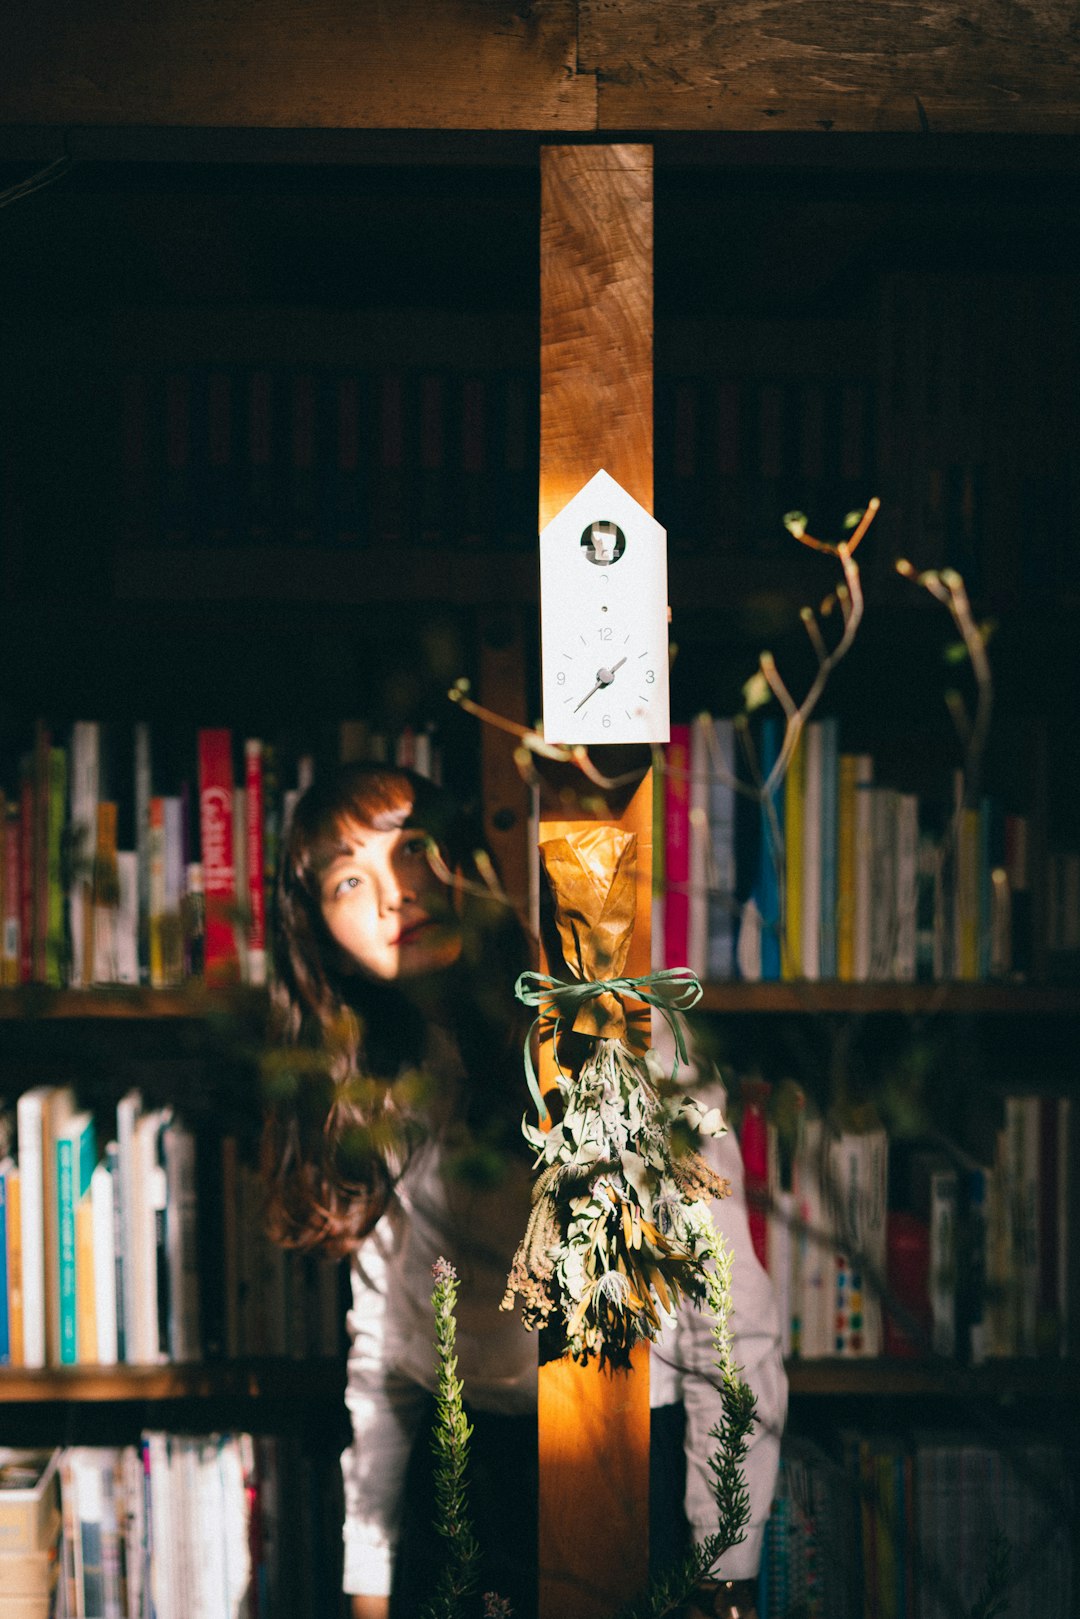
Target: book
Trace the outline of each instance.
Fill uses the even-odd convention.
[[[748,1224],[754,1252],[764,1268],[768,1270],[769,1158],[769,1135],[767,1113],[769,1086],[762,1081],[743,1083],[742,1110],[738,1134],[744,1169]]]
[[[57,1228],[58,1232],[57,1291],[59,1329],[57,1362],[64,1366],[78,1363],[78,1315],[76,1222],[79,1204],[88,1190],[96,1158],[96,1141],[93,1115],[88,1110],[71,1114],[55,1134]]]
[[[10,1287],[8,1269],[8,1175],[14,1168],[14,1160],[9,1156],[0,1160],[0,1366],[11,1364],[10,1314],[9,1309]]]
[[[58,1226],[55,1141],[75,1107],[74,1094],[69,1087],[42,1085],[22,1093],[17,1104],[17,1132],[21,1187],[21,1214],[25,1366],[36,1369],[59,1362]]]
[[[833,980],[838,977],[838,959],[839,941],[837,916],[839,887],[839,729],[837,718],[830,716],[820,722],[820,914],[819,969],[821,979]]]
[[[116,1184],[118,1169],[118,1151],[115,1143],[110,1143],[91,1176],[90,1197],[92,1213],[91,1237],[93,1265],[95,1338],[93,1360],[103,1366],[116,1364],[119,1358],[118,1337],[117,1270],[116,1232],[117,1228]]]
[[[204,942],[204,975],[208,984],[230,984],[239,980],[239,960],[234,922],[237,899],[234,850],[232,732],[225,729],[202,729],[198,734],[199,814],[202,857],[201,861],[205,907]]]
[[[852,887],[851,964],[852,976],[855,981],[869,981],[872,975],[872,950],[871,921],[873,908],[874,856],[871,827],[873,783],[873,761],[870,755],[854,755],[851,841]]]
[[[83,988],[92,981],[93,931],[93,872],[96,841],[97,805],[100,796],[101,760],[100,725],[94,722],[77,722],[73,725],[70,748],[71,780],[70,786],[68,919],[71,967],[69,981],[72,987]]]
[[[21,1450],[0,1446],[0,1558],[26,1557],[50,1550],[56,1540],[56,1524],[60,1506],[58,1472],[59,1450]]]
[[[803,832],[806,786],[807,735],[805,729],[800,735],[791,757],[782,786],[784,867],[782,876],[784,903],[784,922],[782,958],[782,977],[788,980],[805,977],[803,921],[803,868],[805,853]]]
[[[690,878],[690,727],[685,724],[673,724],[666,753],[666,772],[664,782],[665,883],[663,920],[664,962],[668,968],[686,966],[689,948]]]
[[[201,1346],[195,1136],[173,1115],[166,1120],[162,1132],[162,1156],[165,1174],[166,1259],[168,1270],[168,1324],[167,1335],[169,1359],[181,1363],[198,1360]]]
[[[118,806],[114,800],[98,801],[92,901],[93,910],[92,957],[89,966],[94,984],[110,984],[117,981],[117,920],[120,894],[117,860],[117,832]]]
[[[76,1204],[75,1223],[76,1360],[78,1364],[97,1364],[97,1296],[94,1233],[94,1216],[91,1187],[89,1185]]]
[[[895,905],[895,944],[893,956],[892,976],[899,981],[916,982],[918,961],[917,940],[917,924],[919,901],[919,802],[916,794],[898,793],[895,799],[895,866],[896,882]]]
[[[823,891],[823,812],[824,730],[821,722],[813,722],[804,730],[804,792],[802,833],[803,849],[801,880],[801,960],[803,977],[817,981],[823,976],[822,957]]]
[[[737,905],[736,882],[736,814],[737,810],[735,728],[732,719],[708,720],[707,786],[708,851],[711,855],[706,912],[706,976],[711,981],[725,981],[735,977],[735,946]]]
[[[20,982],[21,821],[18,805],[5,802],[2,829],[4,838],[2,857],[3,899],[0,915],[0,983],[5,987],[14,987]]]
[[[12,1164],[5,1177],[5,1194],[7,1209],[7,1273],[10,1364],[19,1367],[25,1365],[25,1342],[23,1288],[22,1212],[21,1172],[17,1164]]]
[[[261,987],[266,983],[267,961],[266,932],[266,909],[264,879],[264,816],[263,743],[256,739],[246,739],[244,747],[245,765],[244,828],[247,923],[246,960],[246,982]]]
[[[779,783],[765,802],[764,787],[780,754],[783,730],[777,716],[768,713],[760,724],[759,766],[762,789],[760,804],[761,827],[757,878],[754,893],[761,930],[761,979],[775,982],[781,978],[780,890],[784,844],[784,794]]]
[[[45,874],[47,897],[44,982],[59,988],[67,979],[66,900],[64,880],[64,840],[67,804],[67,749],[51,745],[48,752],[48,824]]]

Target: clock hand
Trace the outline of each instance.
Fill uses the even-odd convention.
[[[603,666],[597,671],[596,683],[574,708],[576,714],[596,692],[612,683],[616,672],[627,660],[625,656],[610,668]]]

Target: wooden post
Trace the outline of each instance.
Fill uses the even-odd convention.
[[[607,470],[644,508],[653,510],[653,445],[652,148],[644,145],[548,146],[541,153],[541,382],[540,529],[599,468]],[[630,1373],[604,1374],[566,1359],[541,1365],[539,1387],[540,1512],[540,1619],[605,1619],[643,1588],[647,1580],[649,1403],[647,1351],[640,1346]],[[627,973],[640,976],[650,970],[649,902],[651,890],[651,776],[647,775],[630,801],[580,810],[580,820],[601,819],[638,832],[638,908]],[[568,808],[557,802],[541,811],[541,840],[566,829]],[[603,771],[604,749],[592,752]]]

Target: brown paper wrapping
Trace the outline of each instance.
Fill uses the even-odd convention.
[[[548,840],[540,844],[540,857],[552,891],[556,923],[568,972],[580,982],[594,982],[623,976],[636,915],[636,834],[598,823]],[[614,993],[605,993],[581,1005],[572,1028],[577,1032],[599,1038],[627,1039],[627,1023],[622,1001]]]

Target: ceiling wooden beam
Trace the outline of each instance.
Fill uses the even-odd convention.
[[[1080,47],[1071,7],[1052,0],[726,0],[414,0],[321,0],[318,6],[291,0],[156,0],[9,0],[0,17],[0,141],[4,125],[80,129],[97,126],[173,129],[534,131],[550,134],[678,131],[1075,132],[1080,122]]]

